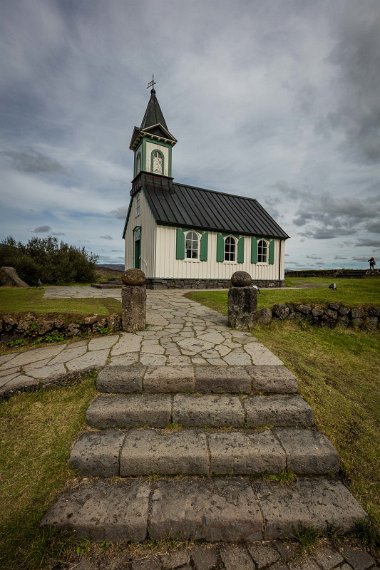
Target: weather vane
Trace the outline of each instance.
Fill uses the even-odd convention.
[[[152,74],[152,80],[148,83],[147,88],[147,89],[151,87],[154,89],[154,86],[156,83],[154,79],[154,74]]]

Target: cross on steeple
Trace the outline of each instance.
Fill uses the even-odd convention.
[[[154,86],[156,83],[154,79],[154,74],[152,74],[152,80],[148,83],[147,88],[147,89],[151,87],[152,87],[153,91],[154,90]]]

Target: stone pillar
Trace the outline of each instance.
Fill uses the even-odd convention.
[[[122,290],[122,331],[134,333],[139,330],[145,329],[146,323],[146,281],[144,272],[139,269],[129,269],[124,274],[122,278],[123,285]]]
[[[236,271],[231,278],[231,283],[228,294],[228,324],[230,327],[242,330],[247,330],[257,322],[257,291],[252,284],[252,278],[247,272],[241,271]]]

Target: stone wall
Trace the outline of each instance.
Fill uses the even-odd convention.
[[[189,279],[175,278],[171,279],[159,278],[146,278],[146,285],[148,289],[228,289],[230,285],[230,279]],[[261,288],[283,287],[284,282],[280,280],[273,280],[269,281],[263,280],[253,280],[254,284]]]
[[[104,316],[95,315],[91,316],[69,315],[71,316],[49,314],[45,315],[40,315],[33,313],[28,313],[24,314],[6,314],[0,315],[0,341],[4,341],[15,340],[19,338],[34,338],[43,337],[47,335],[56,335],[60,334],[66,337],[71,337],[88,334],[113,332],[121,330],[121,315],[115,314]]]
[[[258,313],[258,321],[264,324],[268,324],[273,320],[284,320],[288,319],[299,320],[305,320],[313,325],[330,327],[343,326],[366,330],[376,330],[379,328],[380,314],[380,307],[368,306],[349,307],[343,304],[337,303],[330,303],[325,305],[309,304],[283,303],[285,304],[277,304],[270,308],[261,309]]]

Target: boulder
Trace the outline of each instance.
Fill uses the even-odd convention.
[[[15,287],[28,287],[28,284],[23,281],[18,275],[16,269],[11,267],[4,266],[0,268],[0,286]]]

